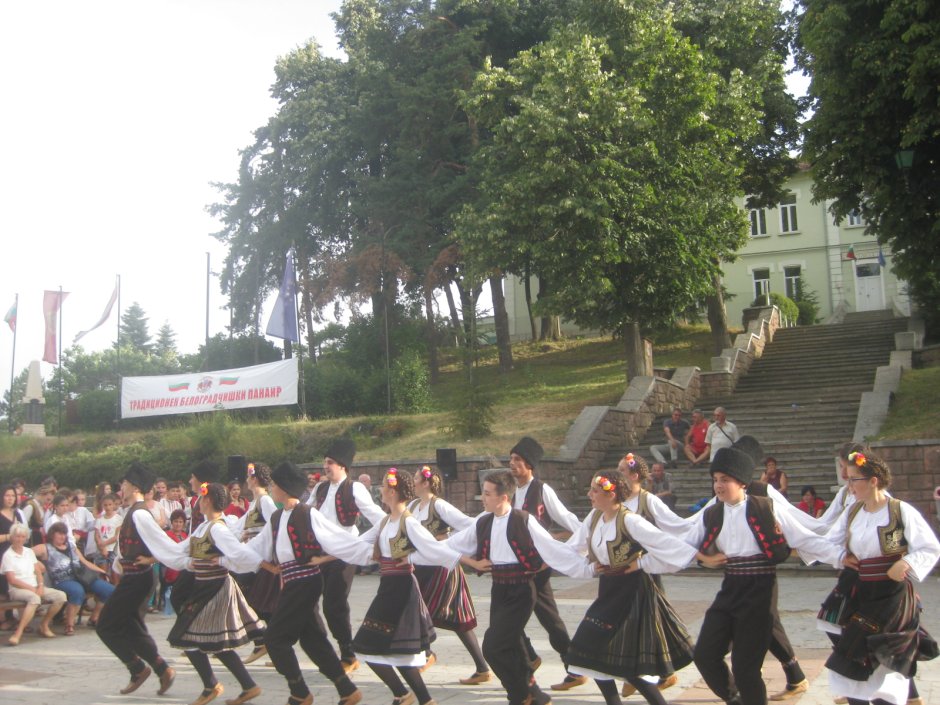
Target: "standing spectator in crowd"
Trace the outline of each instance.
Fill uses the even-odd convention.
[[[104,497],[113,493],[111,483],[105,481],[97,484],[95,488],[95,496],[92,510],[96,519],[100,516],[103,510],[103,506],[102,504]]]
[[[677,500],[674,490],[672,475],[665,472],[664,464],[660,461],[652,464],[650,481],[651,493],[659,498],[668,508],[674,512]]]
[[[700,464],[707,461],[709,451],[706,441],[706,436],[709,428],[709,424],[705,418],[703,412],[699,409],[694,409],[692,415],[692,424],[689,431],[686,436],[684,452],[692,467],[696,467]]]
[[[102,513],[95,521],[93,533],[89,537],[86,547],[86,555],[91,558],[98,567],[105,569],[109,568],[118,537],[118,532],[124,518],[117,511],[120,499],[112,492],[101,499]]]
[[[788,479],[786,475],[778,466],[776,459],[769,455],[764,461],[765,469],[761,476],[760,481],[773,487],[779,491],[782,496],[787,497],[788,483]]]
[[[248,499],[242,496],[242,484],[237,481],[233,481],[227,484],[227,489],[230,502],[225,509],[223,514],[241,518],[247,511],[250,503]]]
[[[114,591],[115,587],[108,582],[106,572],[89,561],[69,542],[67,525],[59,521],[51,525],[47,533],[46,555],[45,562],[53,587],[66,593],[68,602],[65,613],[65,635],[69,636],[73,635],[76,618],[86,598],[86,590],[95,596],[95,606],[88,625],[94,626],[104,604]],[[83,567],[98,576],[86,586],[79,577]]]
[[[50,627],[52,620],[66,603],[66,593],[52,588],[45,588],[43,580],[44,568],[37,558],[35,553],[25,543],[30,533],[28,528],[21,524],[14,524],[9,531],[10,548],[3,555],[0,565],[0,570],[6,578],[11,600],[26,602],[26,607],[21,610],[20,619],[13,634],[8,639],[9,646],[17,646],[25,630],[40,604],[50,605],[40,625],[38,634],[49,639],[55,636]]]
[[[182,502],[178,501],[175,489],[171,491],[170,486],[165,478],[158,477],[154,484],[154,500],[160,504],[167,519],[167,527],[169,527],[170,517],[175,510],[182,509]]]
[[[709,456],[709,461],[713,460],[718,449],[723,448],[730,447],[740,438],[740,434],[737,428],[734,424],[727,420],[726,411],[723,407],[716,407],[713,414],[714,422],[709,426],[705,441],[708,448]]]
[[[690,429],[689,423],[683,419],[682,410],[677,406],[672,410],[671,417],[664,422],[663,427],[666,443],[662,444],[655,444],[650,447],[650,452],[656,460],[664,465],[668,462],[662,453],[669,451],[671,467],[676,469],[680,450],[684,448],[685,441]]]
[[[306,476],[307,482],[305,490],[301,496],[300,501],[303,504],[313,504],[313,492],[322,479],[321,473],[317,472],[308,472]]]
[[[798,509],[810,515],[815,518],[819,518],[823,513],[825,509],[825,502],[818,498],[814,486],[810,485],[806,485],[801,490],[802,499],[798,505]]]
[[[95,517],[91,511],[85,507],[85,502],[87,498],[84,490],[78,489],[71,493],[69,514],[71,523],[73,527],[73,533],[76,543],[79,547],[84,546],[89,534],[93,532],[94,528]]]

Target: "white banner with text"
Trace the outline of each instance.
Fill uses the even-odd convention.
[[[296,404],[298,396],[298,373],[297,358],[236,369],[163,376],[125,377],[121,382],[121,418],[128,418],[200,412],[242,408]]]

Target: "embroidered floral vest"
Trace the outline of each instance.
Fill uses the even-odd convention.
[[[436,537],[448,534],[451,528],[440,516],[436,511],[435,504],[438,497],[431,497],[428,506],[428,517],[420,523],[432,534]],[[420,504],[421,499],[415,499],[408,507],[408,511],[414,511]]]
[[[299,563],[307,563],[311,558],[324,555],[324,551],[318,542],[312,528],[309,507],[299,502],[291,512],[287,524],[288,537],[291,545],[295,560]],[[270,520],[273,540],[276,544],[280,520],[284,512],[284,509],[277,509],[272,515]]]
[[[525,511],[513,509],[510,513],[507,528],[507,537],[509,544],[519,563],[528,571],[535,572],[540,570],[544,565],[542,558],[535,548],[527,524],[529,514]],[[490,555],[491,534],[495,516],[490,512],[478,520],[476,526],[477,546],[476,559],[489,559]]]
[[[189,545],[190,557],[197,559],[209,559],[215,556],[222,555],[222,553],[216,546],[212,537],[211,525],[201,537],[191,537]],[[225,522],[220,518],[213,521],[212,524],[218,524]]]
[[[888,524],[877,529],[881,553],[886,556],[903,555],[907,553],[907,541],[904,535],[904,525],[901,510],[901,501],[891,496],[888,500],[888,509],[889,517]],[[849,513],[847,523],[845,544],[848,548],[851,533],[851,525],[855,518],[864,506],[864,502],[856,502],[848,509]]]
[[[338,522],[343,526],[353,526],[358,518],[360,513],[353,494],[353,481],[346,477],[339,485],[335,494],[335,509]],[[315,489],[316,508],[321,509],[328,495],[330,484],[327,480],[317,485]]]
[[[551,527],[552,523],[552,519],[548,515],[543,498],[543,482],[537,478],[533,477],[527,489],[526,495],[521,510],[532,514],[541,525],[547,529]]]
[[[405,520],[412,516],[407,509],[401,516],[399,523],[399,531],[390,541],[390,557],[395,560],[401,560],[417,550],[409,536],[405,524]],[[377,562],[381,557],[381,553],[379,545],[379,538],[383,533],[391,517],[387,515],[380,523],[373,552],[373,557]]]
[[[642,555],[646,550],[631,537],[624,524],[624,517],[631,511],[625,507],[621,506],[616,517],[616,532],[614,540],[606,542],[609,565],[613,568],[621,568],[627,566]],[[591,519],[587,552],[590,562],[598,562],[597,557],[593,549],[591,538],[603,515],[601,511],[595,511]]]
[[[747,523],[763,555],[773,564],[782,563],[790,556],[790,548],[775,519],[772,500],[766,497],[754,496],[748,494],[746,501],[745,515]],[[724,502],[718,502],[704,511],[705,536],[700,547],[701,552],[708,554],[717,553],[716,540],[722,528],[724,515]]]

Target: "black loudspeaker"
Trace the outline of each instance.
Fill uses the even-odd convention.
[[[245,456],[241,455],[228,456],[227,463],[227,473],[226,484],[235,481],[244,484],[247,478],[247,461]]]
[[[449,481],[457,479],[457,453],[456,449],[450,448],[436,449],[436,464],[439,471],[445,480]]]

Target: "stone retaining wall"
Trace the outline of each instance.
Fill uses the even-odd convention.
[[[940,485],[940,439],[928,439],[926,440],[897,440],[872,442],[871,446],[875,453],[886,460],[892,472],[893,480],[890,490],[893,495],[916,506],[935,530],[940,526],[934,500],[934,489]]]

